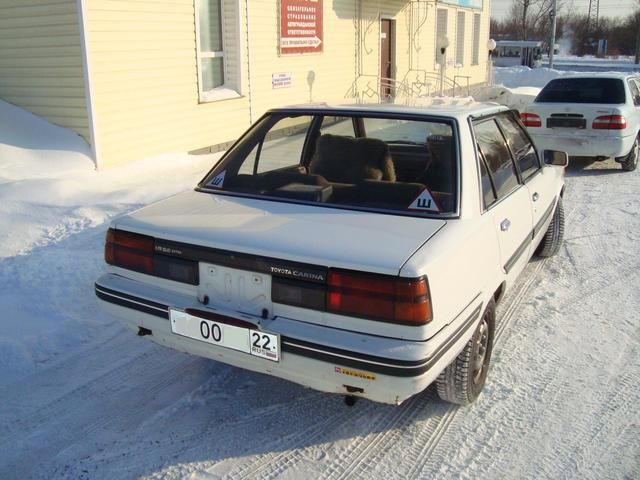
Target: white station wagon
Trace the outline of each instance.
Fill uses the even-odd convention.
[[[640,78],[635,75],[616,73],[603,73],[560,77],[550,81],[521,115],[522,120],[536,144],[541,147],[565,151],[571,157],[590,157],[600,160],[615,159],[625,171],[632,171],[636,169],[640,152]]]
[[[484,385],[493,343],[496,304],[536,251],[544,257],[558,252],[563,232],[563,177],[567,156],[561,152],[537,152],[515,112],[496,105],[478,104],[413,107],[389,104],[335,106],[318,104],[270,110],[245,133],[195,188],[114,220],[108,230],[105,251],[108,272],[97,280],[94,291],[104,305],[137,332],[164,346],[286,379],[322,391],[344,394],[349,404],[359,397],[396,405],[435,382],[442,399],[465,405],[475,400]]]

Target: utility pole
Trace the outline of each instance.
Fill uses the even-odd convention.
[[[549,51],[549,68],[553,68],[554,64],[554,55],[556,34],[557,20],[557,0],[553,0],[553,5],[552,10],[550,13],[552,22],[551,33],[551,37]]]
[[[598,41],[595,37],[598,32],[599,22],[599,0],[590,0],[589,4],[588,17],[587,36],[588,46],[593,50],[594,43]],[[593,51],[590,49],[590,53]]]

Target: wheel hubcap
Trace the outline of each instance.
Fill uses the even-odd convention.
[[[489,337],[489,329],[486,320],[483,318],[479,326],[479,330],[475,345],[476,353],[473,368],[473,379],[474,383],[478,383],[484,370],[487,353]]]

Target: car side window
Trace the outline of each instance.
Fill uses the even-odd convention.
[[[300,163],[300,154],[312,120],[311,116],[300,116],[302,117],[285,118],[280,120],[269,130],[261,141],[256,144],[239,169],[240,174],[255,174],[285,168],[292,168]]]
[[[504,138],[494,119],[491,119],[474,125],[474,129],[477,143],[481,155],[486,161],[495,190],[498,199],[502,198],[515,189],[519,183],[516,168]]]
[[[486,162],[480,150],[478,148],[478,158],[480,166],[481,187],[482,189],[483,205],[484,209],[485,209],[492,205],[497,199],[494,187],[491,178],[487,169]]]
[[[537,154],[534,147],[522,128],[512,116],[510,112],[505,112],[497,117],[498,122],[501,127],[506,138],[507,142],[522,176],[525,181],[532,176],[541,168]]]
[[[330,134],[351,137],[355,137],[355,132],[352,118],[347,117],[329,116],[323,116],[322,123],[320,129],[320,134]]]
[[[628,83],[631,93],[633,102],[635,106],[640,106],[640,90],[638,86],[637,82],[632,79],[628,79]]]

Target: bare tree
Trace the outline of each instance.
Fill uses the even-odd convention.
[[[551,21],[551,14],[553,11],[553,0],[513,0],[507,21],[516,21],[523,40],[527,40],[532,37],[545,38],[550,29]],[[558,0],[557,5],[559,11],[563,4],[563,0]]]

